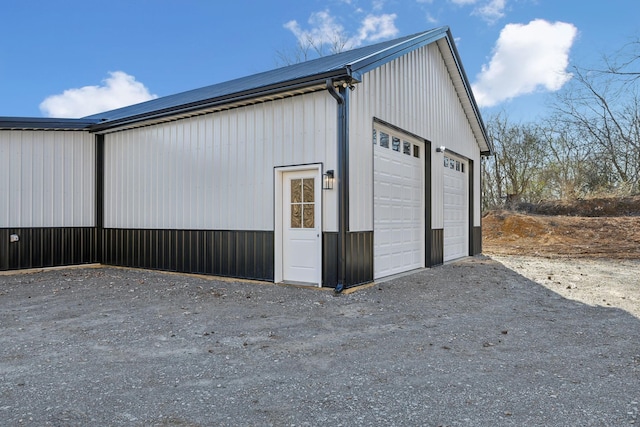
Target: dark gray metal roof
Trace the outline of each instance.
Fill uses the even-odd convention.
[[[33,130],[37,129],[62,130],[84,130],[98,122],[97,120],[88,118],[78,119],[43,118],[20,117],[0,117],[0,129],[7,130]]]
[[[60,119],[0,117],[0,129],[86,129],[92,131],[101,131],[146,120],[186,114],[196,111],[259,98],[312,87],[324,83],[329,79],[333,81],[360,81],[361,75],[416,49],[440,40],[445,39],[449,47],[450,61],[457,70],[452,76],[457,87],[468,95],[461,100],[465,109],[476,121],[471,125],[485,147],[482,154],[490,154],[492,150],[486,131],[465,72],[463,68],[449,28],[444,26],[419,33],[272,70],[180,93],[117,109],[88,116],[81,119]]]
[[[100,120],[99,128],[106,128],[126,122],[131,122],[164,115],[170,115],[190,109],[200,109],[216,103],[224,103],[243,98],[257,97],[263,94],[277,91],[281,92],[296,87],[309,86],[323,81],[328,78],[337,79],[341,78],[358,80],[360,74],[391,60],[409,51],[438,39],[447,35],[448,27],[442,27],[379,43],[256,74],[221,83],[189,91],[163,97],[137,104],[85,117],[85,119]]]

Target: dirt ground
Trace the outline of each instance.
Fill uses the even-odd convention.
[[[496,210],[488,212],[483,218],[483,252],[509,268],[565,297],[593,305],[604,305],[622,308],[640,318],[640,279],[637,273],[640,260],[640,196],[621,198],[599,198],[569,201],[549,201],[536,204],[522,204],[515,206],[515,210]]]
[[[640,319],[640,260],[597,259],[584,257],[579,259],[543,257],[529,257],[506,255],[493,255],[492,258],[508,268],[566,298],[584,303],[593,306],[617,307],[632,314]]]
[[[517,255],[551,257],[606,259],[623,259],[636,260],[640,259],[640,206],[637,216],[617,216],[593,217],[566,215],[550,215],[532,214],[502,210],[489,212],[482,220],[483,234],[483,253],[490,255]]]

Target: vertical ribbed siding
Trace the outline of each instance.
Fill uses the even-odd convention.
[[[350,230],[371,230],[373,226],[373,189],[372,185],[373,167],[373,153],[371,141],[372,119],[376,117],[432,142],[433,148],[442,145],[475,161],[479,155],[479,148],[437,44],[434,43],[411,52],[365,74],[362,81],[351,94],[350,119],[350,151],[359,155],[350,157]],[[434,156],[432,164],[433,204],[434,208],[432,222],[433,228],[441,228],[443,224],[443,211],[437,207],[442,206],[442,167],[441,156]]]
[[[350,287],[366,283],[373,281],[373,232],[354,232],[346,234],[346,245],[347,249],[346,254],[346,275],[344,285]],[[337,255],[338,243],[338,233],[323,233],[323,281],[322,286],[335,288],[338,282],[338,259]]]
[[[430,254],[430,262],[428,266],[431,267],[443,264],[444,260],[444,229],[431,229],[431,245],[429,250]]]
[[[325,90],[210,114],[105,135],[105,228],[273,230],[274,214],[274,166],[323,163],[326,169],[336,169],[336,102]],[[324,192],[324,229],[336,230],[336,192]]]
[[[424,264],[427,268],[432,265],[431,261],[432,257],[432,249],[430,245],[433,237],[432,227],[433,197],[433,174],[431,173],[432,167],[432,157],[433,153],[431,145],[428,141],[425,145],[425,156],[424,160],[425,164],[425,176],[424,195],[425,201],[424,205],[425,213],[425,227],[424,232],[425,254],[425,260]]]
[[[19,269],[37,268],[94,263],[99,261],[96,252],[96,229],[91,227],[58,227],[56,228],[6,228],[0,229],[0,271]],[[11,243],[10,238],[12,234],[19,235],[19,241]]]
[[[95,217],[95,180],[95,155],[94,136],[87,132],[77,131],[0,131],[0,227],[85,227],[94,225]]]
[[[373,262],[374,258],[373,237],[373,232],[347,232],[346,271],[345,286],[349,287],[371,282],[374,278],[373,271],[374,273]]]
[[[274,237],[271,231],[232,231],[156,229],[105,229],[102,236],[103,246],[103,264],[131,267],[215,275],[248,279],[267,280],[273,281],[274,275]]]
[[[468,228],[468,255],[476,255],[476,249],[479,243],[475,241],[477,237],[475,230],[474,221],[475,211],[474,207],[475,189],[474,162],[470,160],[467,161],[468,187],[468,198],[467,202],[468,210],[468,214],[467,218],[469,223]],[[482,220],[479,217],[478,220]],[[481,240],[480,245],[481,247]]]
[[[473,183],[471,187],[473,194],[473,198],[471,205],[473,209],[472,213],[473,225],[477,227],[481,226],[482,210],[482,174],[481,170],[482,166],[482,161],[479,153],[470,159],[470,163],[473,168]]]
[[[322,287],[328,287],[335,288],[338,282],[338,233],[334,232],[329,233],[325,232],[323,235],[322,251],[323,249],[322,264],[323,271],[322,276]]]
[[[472,236],[471,242],[472,242],[470,255],[478,255],[482,253],[482,227],[473,227]]]

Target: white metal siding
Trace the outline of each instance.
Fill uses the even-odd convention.
[[[325,169],[336,169],[337,108],[335,100],[325,91],[317,92],[130,130],[105,135],[105,227],[123,228],[258,230],[274,230],[274,192],[273,167],[323,162]],[[324,231],[337,230],[336,191],[324,191]]]
[[[74,131],[46,131],[0,131],[0,227],[68,227],[93,226],[95,222],[95,151],[94,136],[86,132]]]
[[[372,118],[376,117],[432,142],[432,148],[442,145],[474,161],[476,178],[479,183],[479,147],[459,98],[449,74],[438,46],[434,43],[409,53],[363,75],[363,79],[350,94],[350,227],[352,231],[369,230],[373,229],[372,200],[373,195],[372,180],[373,172],[371,159],[373,155],[371,140]],[[432,152],[432,206],[442,206],[442,157]],[[433,209],[432,228],[443,228],[442,209]],[[475,208],[479,219],[479,191],[476,195]]]

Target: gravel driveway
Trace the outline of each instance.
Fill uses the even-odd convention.
[[[513,271],[530,266],[525,259],[476,257],[337,295],[329,291],[107,267],[66,269],[0,276],[0,425],[61,426],[354,426],[391,425],[450,426],[622,426],[639,424],[640,374],[639,263],[625,263],[625,307],[616,306],[621,297],[595,305],[598,299],[582,301],[576,296],[583,285],[562,284],[563,266],[536,265],[535,271],[543,271],[539,284]],[[617,285],[618,277],[605,275],[592,283]],[[565,260],[567,270],[584,261]]]

